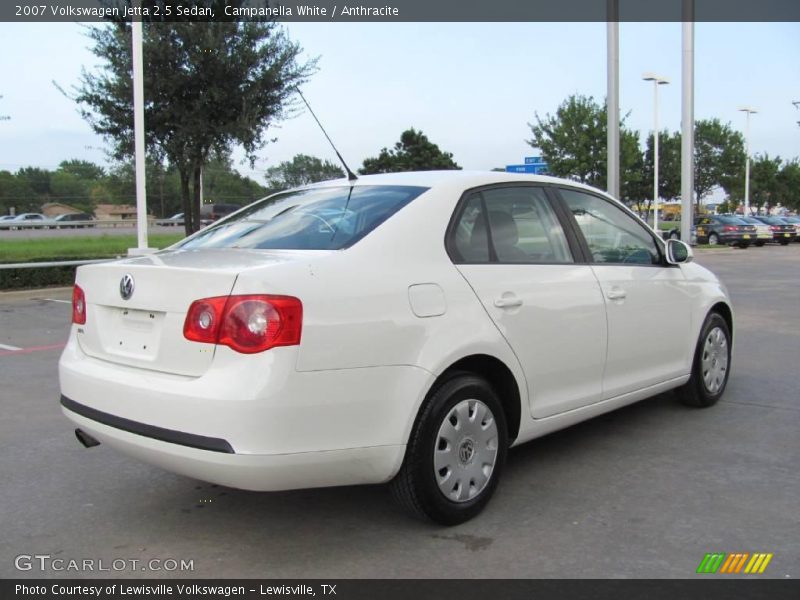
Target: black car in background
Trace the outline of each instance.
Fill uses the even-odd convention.
[[[787,217],[781,217],[782,220],[794,226],[796,232],[796,236],[794,241],[800,242],[800,216],[789,216]]]
[[[57,228],[73,228],[94,227],[94,224],[90,223],[90,222],[95,220],[93,216],[87,213],[67,213],[55,217],[53,226]]]
[[[746,248],[756,240],[757,229],[754,225],[747,223],[740,218],[732,215],[706,215],[697,217],[695,221],[697,243],[713,245],[725,244]]]
[[[755,218],[769,226],[773,234],[773,241],[780,243],[782,245],[788,245],[797,238],[797,233],[794,224],[790,223],[779,217],[769,216],[757,216],[756,214]]]

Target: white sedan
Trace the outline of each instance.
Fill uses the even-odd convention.
[[[712,406],[724,392],[731,364],[733,315],[727,290],[711,272],[692,262],[691,248],[676,239],[664,242],[626,207],[597,189],[554,178],[512,174],[451,171],[388,174],[327,182],[274,195],[250,205],[160,253],[78,268],[73,297],[73,326],[59,365],[62,407],[85,446],[102,443],[166,469],[206,481],[253,491],[390,482],[396,497],[410,510],[445,525],[463,522],[480,512],[495,491],[509,447],[674,388],[689,406]],[[648,334],[655,322],[669,323],[656,338]]]

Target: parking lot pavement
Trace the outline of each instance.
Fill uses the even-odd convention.
[[[699,251],[697,260],[718,273],[730,288],[736,313],[736,350],[729,388],[720,404],[708,410],[687,409],[667,393],[513,449],[497,495],[484,513],[471,522],[447,529],[409,519],[395,508],[386,489],[380,486],[273,493],[252,493],[218,487],[161,471],[101,446],[88,450],[79,445],[58,406],[57,359],[67,334],[70,309],[67,291],[0,296],[0,343],[30,352],[0,351],[0,395],[2,402],[0,473],[0,577],[82,576],[125,577],[447,577],[595,577],[692,578],[706,552],[769,552],[775,555],[762,578],[800,576],[800,474],[800,410],[798,362],[800,343],[800,245],[737,250]],[[103,559],[108,569],[115,558],[127,561],[120,572],[16,571],[15,556],[44,554],[68,560]],[[193,571],[175,572],[132,570],[130,560],[169,559],[193,560]],[[653,344],[665,326],[654,317]]]

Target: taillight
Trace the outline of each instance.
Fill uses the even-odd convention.
[[[728,225],[723,227],[723,231],[724,231],[728,232],[737,231],[737,227]]]
[[[81,325],[86,323],[86,304],[84,291],[76,284],[73,289],[72,300],[72,323]]]
[[[773,225],[769,228],[773,231],[780,231],[780,227],[778,226]]]
[[[193,341],[225,345],[240,353],[258,353],[277,346],[299,345],[302,328],[302,302],[295,297],[267,295],[233,295],[198,300],[192,303],[187,313],[184,325],[184,338]]]

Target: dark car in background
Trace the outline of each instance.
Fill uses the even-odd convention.
[[[788,216],[786,217],[781,217],[782,220],[794,226],[796,232],[796,236],[794,241],[800,242],[800,216]]]
[[[695,218],[695,225],[698,244],[718,245],[723,244],[737,246],[745,248],[756,241],[757,230],[755,225],[746,222],[737,216],[727,215],[706,215]]]
[[[794,225],[785,221],[782,217],[768,216],[754,216],[754,218],[769,226],[773,234],[773,241],[784,245],[788,245],[797,238],[797,232]]]
[[[211,204],[206,204],[201,206],[201,219],[211,221],[211,222],[216,221],[242,208],[241,205],[220,203],[215,203]]]
[[[53,225],[57,228],[75,228],[92,227],[96,226],[90,222],[95,220],[93,216],[87,213],[67,213],[55,217]]]

